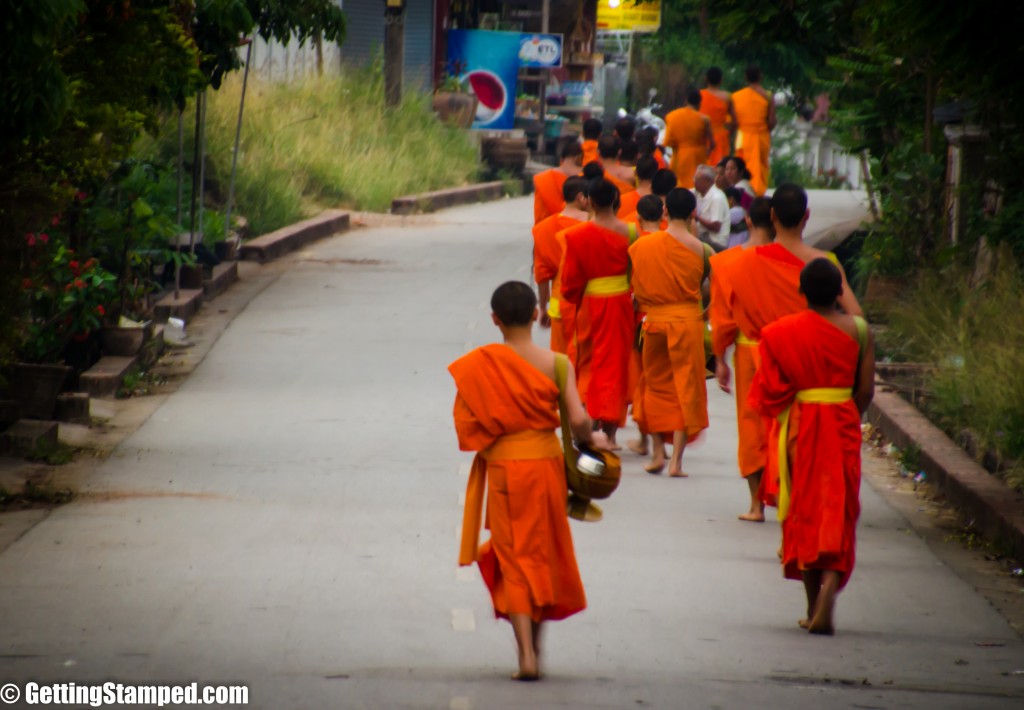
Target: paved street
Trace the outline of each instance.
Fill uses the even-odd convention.
[[[253,707],[281,710],[381,708],[1018,708],[1024,705],[1024,644],[990,605],[907,531],[907,522],[865,484],[856,573],[838,605],[836,638],[811,637],[795,625],[802,612],[802,586],[783,580],[777,566],[778,524],[740,524],[746,493],[736,470],[733,400],[710,388],[711,428],[703,443],[686,452],[686,481],[645,475],[639,458],[627,454],[623,483],[605,506],[604,522],[572,526],[589,609],[549,628],[545,649],[546,680],[533,685],[508,682],[515,660],[511,630],[491,616],[488,596],[476,570],[455,567],[461,495],[471,455],[458,452],[450,414],[455,390],[445,366],[468,349],[497,339],[487,304],[493,287],[510,278],[528,280],[530,201],[526,198],[447,211],[419,226],[360,230],[315,244],[235,320],[190,379],[82,486],[90,495],[56,511],[0,555],[0,681],[247,683]]]

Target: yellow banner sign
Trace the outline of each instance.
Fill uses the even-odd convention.
[[[643,2],[638,4],[633,0],[599,0],[597,14],[597,29],[602,30],[611,30],[641,32],[656,32],[660,28],[661,18],[661,0],[656,0],[652,2]]]

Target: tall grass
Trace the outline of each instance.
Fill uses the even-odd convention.
[[[247,92],[235,189],[237,212],[246,216],[256,234],[274,230],[324,207],[341,207],[385,212],[397,196],[464,184],[474,179],[478,169],[477,150],[465,132],[442,125],[432,113],[426,95],[407,92],[400,106],[391,109],[384,107],[380,69],[351,70],[339,77],[313,77],[289,84],[251,81]],[[219,91],[210,93],[207,115],[208,158],[221,191],[226,194],[241,86],[240,77],[232,77]],[[141,150],[157,150],[165,159],[177,154],[176,125],[168,124],[157,144]],[[190,155],[191,136],[187,137],[186,155]]]
[[[1002,474],[1010,485],[1024,490],[1024,276],[1010,259],[1003,259],[993,276],[981,286],[971,285],[966,269],[949,272],[924,274],[904,304],[894,309],[885,339],[889,348],[898,347],[902,357],[933,364],[935,369],[929,380],[930,395],[925,405],[931,418],[955,438],[968,430],[982,452],[994,451],[1009,468]]]

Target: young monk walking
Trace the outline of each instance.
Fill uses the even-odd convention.
[[[737,123],[733,107],[731,94],[721,88],[723,73],[721,68],[714,66],[708,69],[706,76],[707,87],[700,91],[701,97],[700,112],[710,119],[714,144],[714,149],[709,153],[707,164],[718,165],[720,161],[731,154],[731,132]]]
[[[652,194],[652,181],[659,168],[656,160],[650,155],[645,155],[637,158],[635,170],[636,189],[620,196],[620,207],[618,213],[619,218],[625,220],[631,214],[637,211],[637,204],[641,198]]]
[[[560,212],[565,203],[562,192],[562,188],[566,180],[572,176],[579,175],[583,164],[583,148],[576,140],[566,140],[562,146],[560,153],[560,166],[543,171],[534,176],[534,224],[538,224],[546,218]]]
[[[637,236],[635,225],[628,225],[615,216],[619,198],[617,188],[606,180],[594,180],[589,186],[589,203],[593,217],[591,221],[571,228],[565,232],[566,243],[562,279],[562,294],[564,299],[576,305],[576,334],[579,389],[589,415],[607,435],[614,451],[619,448],[615,442],[615,432],[625,420],[628,391],[629,360],[634,328],[634,314],[627,275],[629,245]]]
[[[631,285],[640,310],[645,311],[643,354],[644,383],[642,408],[644,425],[652,433],[652,459],[645,469],[648,473],[661,473],[666,463],[665,439],[670,439],[673,447],[669,469],[670,477],[686,477],[681,464],[686,444],[708,426],[701,288],[706,276],[707,252],[704,245],[690,231],[697,201],[689,190],[678,188],[671,191],[666,199],[669,222],[667,230],[646,235],[630,247],[629,254],[632,265]]]
[[[562,323],[560,269],[565,239],[559,240],[558,233],[587,220],[590,216],[586,211],[586,180],[579,176],[574,176],[567,179],[563,185],[564,208],[558,213],[546,218],[533,227],[534,247],[534,278],[538,286],[541,327],[551,328],[551,350],[560,353],[568,353],[568,348]]]
[[[782,482],[779,509],[783,533],[782,561],[786,578],[804,581],[807,603],[807,618],[798,622],[812,634],[834,634],[833,612],[836,594],[845,587],[853,570],[855,559],[855,530],[859,512],[861,417],[873,397],[874,367],[874,343],[863,319],[840,312],[836,305],[844,289],[841,271],[827,259],[816,258],[802,269],[799,282],[809,310],[782,318],[763,330],[760,347],[761,364],[750,389],[750,405],[766,416],[775,417],[781,428],[779,456]]]
[[[700,112],[701,102],[701,93],[695,89],[687,94],[687,105],[670,112],[666,117],[665,145],[673,149],[671,167],[677,176],[679,187],[694,188],[694,175],[698,166],[707,163],[709,154],[714,150],[715,146],[710,118]]]
[[[816,258],[828,258],[838,265],[835,255],[812,247],[803,242],[803,231],[810,216],[806,192],[798,185],[786,183],[776,189],[771,199],[771,217],[775,238],[772,244],[744,250],[737,256],[727,278],[731,291],[732,315],[740,334],[752,343],[759,344],[762,329],[782,317],[805,310],[806,303],[799,290],[799,273],[806,263]],[[760,500],[769,505],[777,505],[778,485],[777,452],[777,423],[766,422],[768,434],[765,459],[759,492]],[[862,315],[862,311],[843,274],[843,292],[838,302],[849,315]],[[724,359],[718,359],[716,373],[720,386],[729,386],[730,370]]]
[[[562,448],[554,430],[559,426],[559,389],[555,382],[555,354],[533,343],[531,329],[539,314],[533,289],[522,282],[508,282],[499,287],[491,297],[492,319],[502,333],[504,343],[481,346],[448,366],[458,389],[453,413],[460,449],[476,452],[467,488],[459,561],[464,566],[477,562],[492,598],[496,617],[510,620],[518,648],[519,670],[511,678],[526,681],[539,679],[539,646],[543,622],[564,619],[586,608],[586,601],[575,558],[566,509],[567,491]],[[568,416],[574,435],[580,440],[603,448],[607,443],[602,434],[592,432],[592,424],[579,400],[570,366],[565,395]],[[485,489],[489,540],[478,546]]]
[[[761,85],[762,75],[759,66],[751,65],[746,68],[747,87],[732,94],[732,105],[737,124],[737,130],[735,144],[735,155],[744,159],[747,167],[751,174],[750,182],[755,193],[759,196],[764,195],[770,181],[770,161],[771,133],[776,124],[776,111],[773,96]]]
[[[766,458],[766,434],[763,419],[747,402],[750,384],[757,369],[758,357],[757,343],[740,331],[733,316],[733,291],[730,284],[734,276],[732,272],[737,259],[745,250],[770,244],[772,240],[771,207],[768,198],[755,198],[746,217],[750,238],[742,245],[730,248],[711,257],[711,297],[709,311],[711,325],[712,347],[718,365],[719,385],[727,394],[733,391],[726,356],[729,347],[734,345],[733,363],[735,370],[735,396],[738,433],[738,462],[740,475],[747,481],[750,498],[750,510],[738,516],[741,521],[764,522],[764,507],[758,495],[761,477]]]

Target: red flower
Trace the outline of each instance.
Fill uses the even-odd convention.
[[[57,226],[60,224],[61,218],[61,214],[57,214],[52,217],[51,222],[51,226]]]
[[[89,196],[83,191],[77,191],[75,194],[75,199],[80,202],[84,201]]]
[[[103,306],[99,304],[96,308],[96,311],[98,315],[103,316],[105,315],[105,310]]]
[[[69,261],[69,267],[73,274],[73,275],[78,276],[80,272],[80,265],[78,261]]]
[[[95,258],[90,258],[83,264],[83,269],[88,270],[95,266],[97,262]]]
[[[49,242],[49,238],[48,234],[44,233],[40,233],[38,236],[39,241],[45,244]]]
[[[79,289],[83,289],[86,287],[86,283],[80,279],[75,279],[73,283],[75,287]]]
[[[36,235],[33,233],[26,233],[26,241],[29,247],[35,246],[36,242]]]
[[[22,288],[26,290],[32,288],[33,284],[32,280],[28,278],[24,278],[22,282]]]
[[[73,288],[74,284],[70,283],[65,286],[65,292],[68,292]]]

